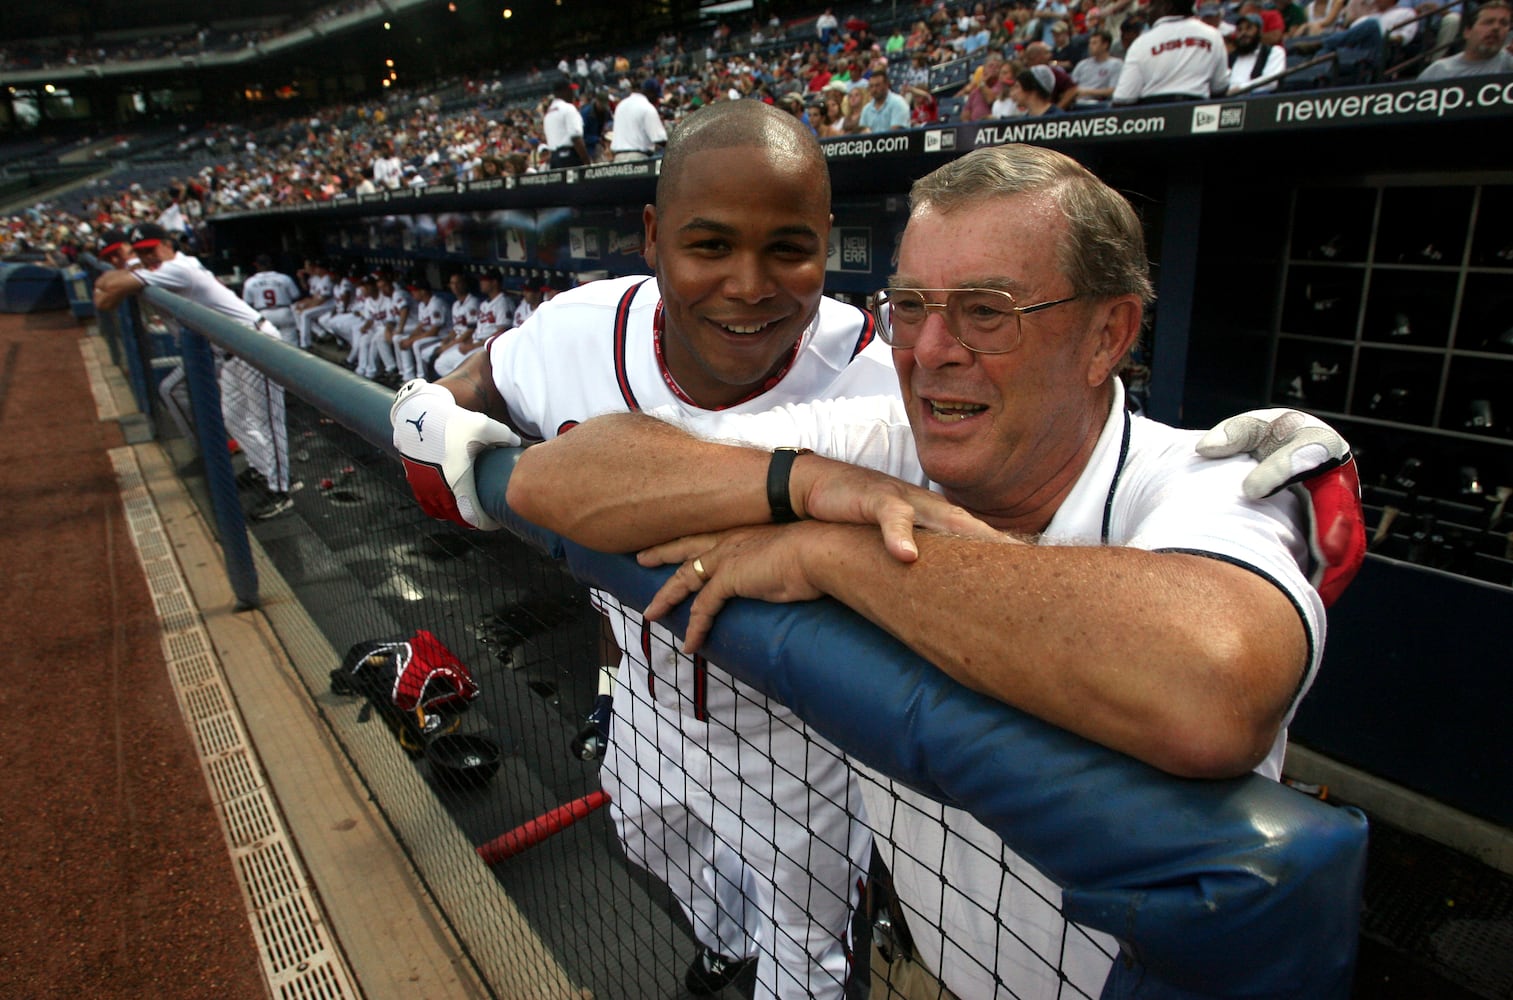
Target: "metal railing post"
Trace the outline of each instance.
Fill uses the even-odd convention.
[[[245,516],[241,507],[227,443],[228,437],[224,422],[215,359],[210,343],[201,335],[186,326],[181,326],[179,337],[187,386],[193,411],[197,439],[228,577],[237,600],[236,610],[248,610],[259,605],[258,579],[252,556]]]

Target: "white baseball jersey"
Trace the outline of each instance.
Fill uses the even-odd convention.
[[[478,315],[473,335],[473,341],[482,342],[495,335],[511,328],[513,313],[508,296],[501,291],[498,295],[479,306]]]
[[[242,295],[243,300],[255,309],[268,310],[289,307],[301,297],[298,286],[292,278],[279,272],[268,270],[255,272],[244,280]]]
[[[221,365],[218,378],[222,399],[222,410],[227,432],[238,441],[250,464],[265,477],[271,490],[286,492],[290,484],[284,390],[241,359],[231,358]],[[194,256],[180,253],[153,270],[144,268],[131,272],[146,285],[163,288],[275,338],[278,332],[255,310],[224,285]]]
[[[413,300],[408,292],[401,288],[395,287],[389,295],[381,297],[383,305],[383,313],[382,322],[397,327],[403,317],[407,324],[413,315]]]
[[[757,995],[837,1000],[846,975],[847,918],[871,850],[855,779],[835,748],[809,732],[792,714],[700,657],[683,655],[673,634],[605,594],[596,594],[624,654],[616,685],[613,737],[601,774],[627,854],[669,885],[687,911],[701,942],[727,956],[760,955]],[[539,306],[526,324],[489,347],[494,381],[509,409],[509,421],[525,439],[548,439],[599,413],[660,409],[691,414],[706,412],[681,398],[659,357],[653,324],[661,302],[655,279],[631,278],[598,281],[560,294]],[[890,350],[874,334],[872,318],[862,310],[823,298],[816,320],[803,334],[787,367],[774,382],[727,410],[752,414],[786,402],[897,391]]]
[[[338,311],[342,313],[350,312],[354,308],[358,295],[358,286],[350,277],[343,277],[340,282],[334,284],[333,297],[338,304]]]
[[[450,313],[447,304],[440,296],[433,294],[425,303],[415,305],[412,309],[412,315],[416,320],[417,325],[426,327],[433,331],[440,331],[449,325]]]
[[[259,313],[224,285],[195,257],[179,252],[170,260],[154,269],[140,268],[130,272],[145,285],[164,288],[243,324],[256,327],[262,319]]]
[[[1067,922],[1060,913],[1061,890],[964,810],[945,806],[866,768],[871,779],[861,783],[879,850],[891,870],[920,959],[962,1000],[1051,1000],[1072,995],[1059,981],[1054,963],[1087,996],[1099,997],[1118,945],[1108,936]],[[1042,536],[1041,545],[1113,545],[1201,553],[1256,571],[1282,589],[1299,613],[1309,637],[1310,663],[1292,707],[1310,687],[1322,656],[1325,627],[1324,605],[1306,578],[1307,550],[1296,499],[1286,492],[1260,502],[1245,499],[1240,482],[1255,466],[1247,455],[1221,461],[1200,458],[1193,449],[1202,432],[1180,430],[1128,413],[1118,381],[1111,412],[1088,464]],[[788,406],[756,417],[656,412],[704,437],[766,445],[796,445],[924,485],[904,407],[895,395]],[[1274,780],[1280,776],[1290,710],[1269,754],[1255,771]]]
[[[1223,36],[1217,29],[1193,17],[1168,16],[1158,19],[1152,27],[1131,43],[1112,99],[1114,103],[1131,103],[1144,98],[1169,95],[1203,97],[1223,94],[1228,90],[1230,75]]]
[[[522,299],[515,307],[514,313],[512,319],[512,323],[514,327],[522,326],[529,319],[533,312],[533,308],[528,301]]]
[[[311,275],[307,280],[309,297],[320,299],[328,299],[333,296],[334,282],[329,273]]]
[[[471,331],[477,326],[482,300],[476,295],[470,293],[463,299],[454,303],[451,312],[451,322],[454,335]]]

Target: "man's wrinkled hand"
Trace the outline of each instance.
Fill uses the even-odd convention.
[[[913,529],[920,527],[943,533],[985,540],[1003,540],[1002,533],[940,495],[888,475],[847,464],[821,459],[811,462],[801,459],[807,465],[803,477],[807,483],[800,493],[800,512],[804,518],[837,523],[874,524],[881,528],[885,549],[899,562],[913,562],[919,557]]]

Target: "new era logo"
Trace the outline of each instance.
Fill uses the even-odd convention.
[[[1222,105],[1203,105],[1194,107],[1191,130],[1194,134],[1243,129],[1245,108],[1242,103]]]
[[[950,130],[933,130],[925,132],[924,141],[924,152],[936,152],[955,149],[955,132]]]

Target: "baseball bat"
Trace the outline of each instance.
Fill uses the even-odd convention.
[[[553,809],[499,836],[475,850],[486,864],[492,865],[526,850],[587,816],[608,802],[610,797],[600,789]]]

